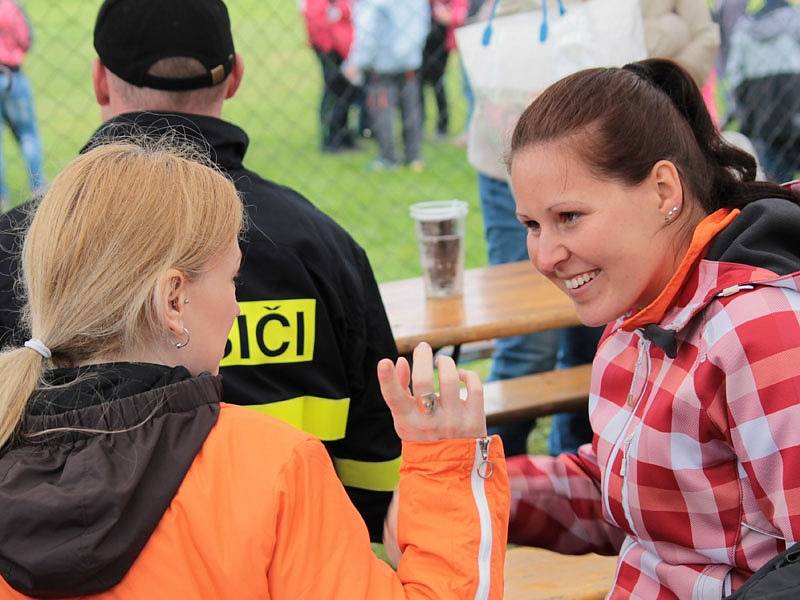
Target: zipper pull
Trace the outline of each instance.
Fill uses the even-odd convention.
[[[623,447],[622,462],[620,472],[621,477],[625,477],[627,469],[628,455],[630,444],[632,443],[634,435],[632,432],[627,438],[624,443]]]
[[[742,290],[751,290],[755,287],[751,285],[734,285],[726,288],[717,294],[717,297],[724,298],[732,295],[737,293]]]
[[[477,470],[478,475],[483,479],[488,479],[492,476],[494,467],[492,462],[488,460],[489,451],[489,447],[491,440],[489,436],[478,439],[479,450],[481,455],[481,463],[478,465]]]

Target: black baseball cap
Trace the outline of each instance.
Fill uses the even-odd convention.
[[[174,91],[198,89],[219,84],[230,74],[236,61],[229,16],[225,4],[220,0],[105,0],[99,10],[94,31],[94,46],[102,63],[113,73],[125,81],[135,86]],[[206,69],[206,73],[188,78],[178,79],[153,76],[147,73],[151,66],[162,58],[186,57],[198,60]]]

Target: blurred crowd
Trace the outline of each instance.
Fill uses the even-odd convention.
[[[448,69],[451,54],[457,50],[455,30],[466,23],[487,18],[492,11],[502,15],[541,7],[539,0],[410,0],[396,3],[383,0],[300,0],[309,43],[319,61],[323,89],[319,105],[320,143],[323,152],[336,153],[359,148],[359,139],[375,137],[380,151],[369,167],[376,170],[391,169],[404,163],[415,170],[422,170],[421,144],[425,120],[426,90],[432,93],[436,112],[432,119],[432,138],[466,145],[468,126],[473,114],[473,96],[464,69]],[[648,50],[652,56],[672,58],[687,69],[704,91],[708,106],[721,129],[739,132],[750,139],[768,178],[777,181],[792,179],[798,167],[797,154],[800,120],[796,90],[800,71],[800,13],[790,0],[700,0],[678,3],[667,0],[641,0]],[[464,131],[452,130],[452,100],[448,100],[446,78],[459,72],[468,112]],[[401,119],[403,154],[396,153],[393,130],[397,112]],[[474,160],[469,160],[481,174],[487,172]],[[478,147],[470,155],[481,155]]]

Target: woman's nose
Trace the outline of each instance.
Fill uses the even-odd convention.
[[[539,237],[529,236],[528,246],[529,256],[531,261],[540,272],[547,275],[553,274],[557,265],[558,265],[568,258],[569,253],[566,247],[557,236],[549,234],[540,233]]]

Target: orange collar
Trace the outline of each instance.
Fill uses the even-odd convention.
[[[704,218],[697,226],[694,231],[691,243],[684,257],[672,277],[656,299],[647,306],[625,320],[619,328],[624,331],[631,331],[641,326],[660,322],[667,311],[672,305],[679,292],[683,287],[693,269],[717,234],[729,225],[740,213],[740,209],[729,209],[725,208],[718,210]]]

